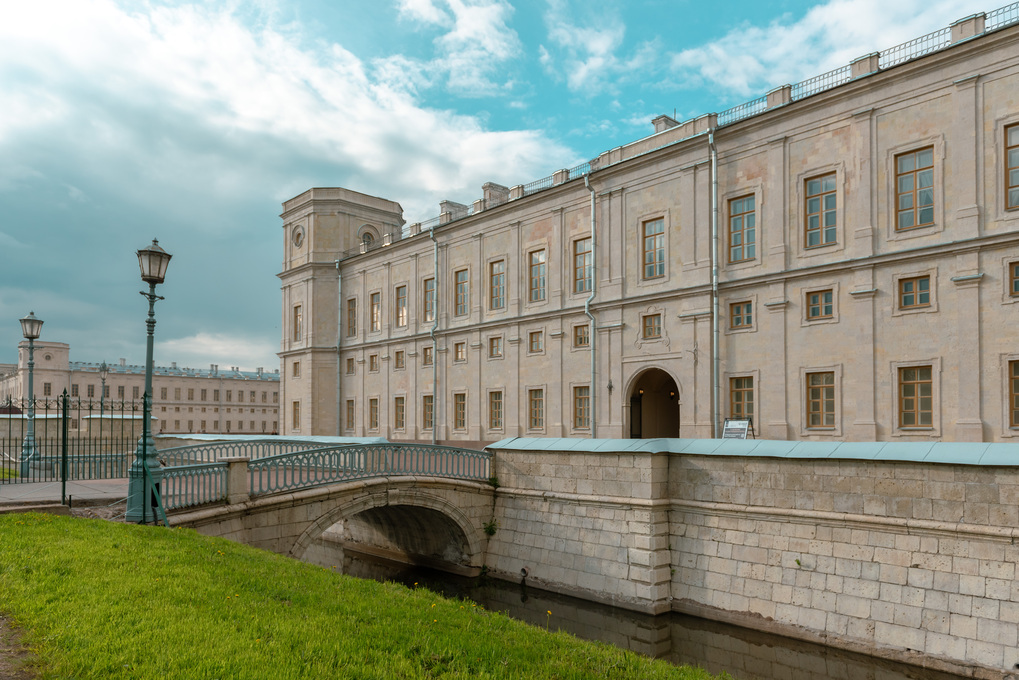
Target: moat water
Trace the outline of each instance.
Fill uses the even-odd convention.
[[[599,641],[673,663],[700,666],[712,673],[725,671],[738,680],[801,680],[814,679],[869,680],[959,680],[959,676],[888,661],[753,630],[674,613],[652,616],[595,603],[493,578],[465,578],[438,571],[409,566],[370,556],[353,555],[348,550],[343,560],[343,572],[361,578],[402,583],[410,587],[425,588],[449,598],[466,599],[492,610],[549,630],[562,630],[581,638]]]

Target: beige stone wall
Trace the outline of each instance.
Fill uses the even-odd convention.
[[[1016,436],[1009,409],[1008,362],[1019,358],[1009,326],[1017,297],[1010,294],[1009,265],[1019,261],[1019,211],[1004,209],[1004,127],[1019,123],[1019,28],[1012,26],[882,71],[870,72],[840,86],[718,128],[714,114],[673,127],[600,156],[587,178],[594,192],[596,229],[593,349],[572,347],[573,327],[588,322],[583,310],[588,294],[572,292],[572,243],[591,231],[591,193],[579,177],[527,196],[515,189],[512,200],[398,239],[399,205],[340,189],[315,189],[285,204],[283,388],[286,408],[302,404],[301,434],[381,435],[394,440],[489,442],[512,436],[627,437],[631,432],[631,398],[646,388],[643,436],[712,436],[714,419],[730,416],[730,379],[752,379],[757,435],[779,439],[915,441],[1000,441]],[[926,147],[933,150],[934,224],[896,232],[895,156]],[[836,226],[833,244],[805,247],[805,181],[829,173],[835,176]],[[899,424],[899,367],[931,367],[933,399],[932,425],[910,429]],[[757,253],[745,262],[729,263],[726,244],[731,199],[753,196]],[[720,398],[716,414],[712,377],[711,212],[716,206],[719,214]],[[821,371],[834,374],[835,423],[815,429],[807,424],[806,374]],[[645,280],[642,271],[642,224],[659,218],[665,223],[665,276]],[[930,277],[931,304],[915,310],[901,309],[899,280],[915,276]],[[423,315],[423,283],[439,271],[434,367],[423,365],[433,326]],[[529,300],[527,258],[537,248],[547,252],[545,299]],[[594,402],[593,429],[574,427],[573,387],[589,386]],[[357,254],[358,234],[370,225],[392,230],[392,245]],[[506,305],[492,310],[489,267],[498,260],[506,264]],[[834,302],[831,318],[808,319],[806,295],[830,289]],[[455,271],[468,271],[469,299],[465,315],[455,312]],[[288,324],[299,302],[312,335],[294,345]],[[743,328],[729,328],[732,303],[751,303],[754,319]],[[394,295],[402,285],[407,288],[408,323],[397,326]],[[661,313],[662,338],[642,338],[642,318]],[[527,394],[543,390],[543,420],[532,427]],[[709,127],[717,149],[718,199],[712,206]],[[422,398],[434,397],[436,429],[423,429]],[[489,405],[492,392],[502,393],[503,423],[493,428]],[[357,300],[357,330],[348,337],[345,312],[347,299]],[[465,394],[466,425],[454,428],[454,399]],[[381,298],[380,327],[369,327],[370,295]],[[303,255],[293,247],[293,230],[302,225],[309,231]],[[543,332],[542,350],[530,352],[529,333]],[[502,338],[503,356],[489,357],[490,339]],[[397,398],[405,402],[402,428],[395,414]],[[369,418],[373,399],[379,408],[377,428]],[[300,378],[293,375],[293,361],[302,362]],[[354,406],[348,429],[347,400]]]

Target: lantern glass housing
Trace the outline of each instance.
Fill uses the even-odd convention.
[[[143,281],[150,284],[161,284],[164,280],[167,267],[172,256],[164,250],[158,245],[158,241],[154,239],[151,245],[147,248],[141,249],[137,251],[141,276]]]
[[[27,317],[20,319],[24,338],[31,340],[39,339],[41,332],[41,328],[43,324],[42,320],[35,317],[34,312],[31,312]]]

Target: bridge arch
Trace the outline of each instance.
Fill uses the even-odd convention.
[[[477,493],[471,493],[475,502],[464,504],[462,499],[411,486],[395,487],[390,481],[385,487],[376,491],[359,484],[361,493],[353,495],[330,507],[320,516],[310,522],[294,543],[290,553],[293,558],[304,559],[310,547],[338,522],[347,522],[354,541],[364,541],[368,547],[371,540],[381,540],[412,554],[464,567],[479,568],[484,564],[485,550],[482,526],[487,517],[478,514]],[[490,500],[485,498],[486,512],[491,513]]]
[[[628,427],[627,432],[630,439],[667,438],[680,438],[681,393],[678,379],[667,369],[654,365],[644,367],[630,377],[625,388],[626,399],[623,404],[624,420]]]

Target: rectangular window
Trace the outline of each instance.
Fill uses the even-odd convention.
[[[370,327],[371,331],[376,332],[381,330],[381,293],[377,292],[370,294]]]
[[[433,346],[427,346],[423,348],[422,357],[422,364],[425,366],[431,366],[433,363]]]
[[[103,386],[103,396],[109,399],[110,393],[110,387],[110,385]],[[180,397],[180,389],[175,390],[176,394],[176,398],[179,399]]]
[[[805,218],[805,247],[809,248],[827,245],[836,244],[836,216],[837,212],[836,185],[836,177],[835,172],[827,175],[806,180],[805,199],[806,203]]]
[[[357,333],[357,302],[356,298],[347,299],[347,337],[355,337]]]
[[[902,279],[899,280],[899,301],[901,309],[917,308],[930,306],[930,276],[915,277]]]
[[[1019,124],[1009,126],[1005,129],[1006,147],[1006,191],[1007,195],[1006,204],[1007,209],[1019,208]]]
[[[205,401],[207,401],[207,389],[201,389],[200,394],[200,400],[204,402]]]
[[[505,270],[506,264],[504,260],[499,260],[490,264],[490,279],[489,283],[490,303],[490,309],[501,309],[505,308],[506,302],[506,274]]]
[[[43,396],[52,396],[52,383],[46,381],[43,386]]]
[[[661,314],[649,314],[642,317],[642,337],[645,339],[657,339],[661,337],[662,329],[662,318]]]
[[[132,389],[132,398],[135,399],[139,399],[140,397],[139,393],[141,389],[137,386],[133,386]]]
[[[575,429],[590,429],[590,390],[589,386],[575,386],[573,389],[573,423]]]
[[[532,353],[538,353],[543,351],[543,331],[531,331],[528,336],[529,340],[528,351]]]
[[[455,280],[455,305],[454,314],[457,316],[467,315],[469,310],[469,273],[467,269],[463,269],[455,272],[454,276]]]
[[[168,388],[162,387],[160,390],[160,398],[163,400],[167,400]],[[94,392],[93,386],[89,385],[89,397],[94,396],[93,392]]]
[[[1019,361],[1013,360],[1008,362],[1009,372],[1009,401],[1010,427],[1015,428],[1019,428]]]
[[[379,358],[377,354],[370,354],[369,357],[369,370],[372,372],[377,372],[379,369]]]
[[[503,336],[496,336],[489,338],[489,357],[494,358],[503,357]]]
[[[407,289],[406,285],[396,286],[395,293],[395,298],[396,316],[395,321],[397,327],[406,327],[408,324],[408,310]]]
[[[933,424],[933,391],[932,366],[899,367],[899,427],[904,428],[931,428]]]
[[[454,361],[458,362],[462,362],[466,361],[466,342],[458,342],[454,344]]]
[[[934,187],[933,146],[896,156],[896,183],[897,209],[896,230],[900,231],[934,224]]]
[[[292,404],[292,430],[300,430],[301,424],[301,419],[300,402],[295,400]],[[227,427],[229,428],[229,421],[227,421]]]
[[[78,397],[79,395],[79,386],[76,384],[72,384],[71,387],[71,397]]]
[[[201,429],[202,434],[206,431],[207,427],[207,421],[203,420],[202,420],[200,425]]]
[[[743,302],[730,304],[730,328],[734,329],[751,327],[753,322],[752,309],[752,301]]]
[[[432,395],[422,395],[422,428],[428,430],[432,429],[433,425],[434,409],[434,401]]]
[[[402,350],[397,350],[395,353],[395,358],[394,360],[395,368],[400,369],[405,368],[405,352]]]
[[[299,361],[294,361],[292,365],[292,377],[299,378],[301,374],[301,365]]]
[[[89,384],[91,385],[87,385],[87,390],[86,390],[88,398],[94,398],[95,394],[95,385]],[[162,388],[162,399],[166,399],[166,388]]]
[[[587,323],[582,325],[574,326],[573,331],[573,347],[590,347],[590,327]]]
[[[807,428],[829,429],[835,427],[835,377],[834,372],[806,373],[806,386]]]
[[[242,390],[238,390],[237,395],[238,399],[236,400],[240,403],[244,403],[244,391]]]
[[[546,296],[546,251],[544,249],[531,252],[528,257],[529,265],[529,301],[536,302],[545,300]]]
[[[174,388],[174,400],[177,401],[181,400],[181,388]],[[108,396],[108,388],[104,388],[105,396]]]
[[[117,389],[118,393],[118,399],[125,399],[125,386],[119,385]],[[193,400],[193,395],[194,391],[193,389],[189,389],[189,400]]]
[[[656,219],[644,223],[642,236],[643,268],[643,279],[651,279],[663,277],[665,273],[664,219]]]
[[[254,391],[249,391],[249,402],[254,403],[256,400],[256,392]]]
[[[1011,296],[1019,296],[1019,262],[1013,262],[1009,264],[1009,290]]]
[[[371,398],[369,401],[369,411],[368,418],[369,416],[368,428],[371,430],[377,430],[379,426],[379,398]]]
[[[528,389],[529,419],[529,429],[541,429],[544,425],[544,410],[543,389]]]
[[[755,259],[756,232],[755,196],[750,195],[734,199],[729,201],[729,262],[734,263]]]
[[[503,425],[503,393],[500,391],[494,391],[489,393],[489,429],[502,429]]]
[[[293,308],[293,322],[292,326],[293,330],[293,341],[300,341],[302,338],[302,334],[303,316],[302,305],[295,305]]]
[[[355,414],[355,401],[351,398],[346,401],[346,430],[354,430]]]
[[[807,320],[827,319],[833,317],[833,291],[829,289],[827,290],[814,291],[806,293],[807,313]]]
[[[355,359],[351,357],[346,359],[346,371],[347,375],[353,375],[355,372]]]
[[[753,377],[738,377],[734,378],[730,378],[730,418],[741,419],[751,418],[754,414],[754,404],[753,381]]]
[[[213,400],[218,402],[220,399],[220,391],[217,389],[213,391]]]
[[[423,298],[424,320],[430,322],[435,321],[435,313],[436,291],[434,278],[426,278],[423,283]]]
[[[462,430],[466,429],[466,393],[454,393],[454,418],[453,427],[457,430]]]
[[[574,293],[591,292],[593,285],[593,274],[592,241],[590,237],[574,241],[573,254],[573,285]]]
[[[405,427],[405,397],[401,396],[396,396],[394,400],[393,427],[397,430],[403,430]]]

